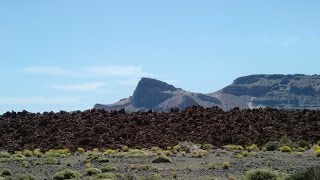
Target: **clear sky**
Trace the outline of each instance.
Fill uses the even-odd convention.
[[[108,104],[132,95],[137,83],[142,76],[151,77],[166,81],[186,90],[205,93],[213,92],[231,83],[236,78],[243,75],[272,73],[291,74],[299,73],[308,74],[318,74],[320,67],[320,1],[316,0],[303,1],[299,0],[164,0],[89,0],[0,0],[0,113],[13,110],[18,111],[25,109],[34,112],[87,109],[98,103]]]

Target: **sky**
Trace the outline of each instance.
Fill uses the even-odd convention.
[[[142,0],[52,0],[0,0],[0,113],[25,110],[33,112],[56,111],[62,110],[69,111],[91,109],[95,103],[109,104],[131,95],[141,77],[150,77],[165,81],[188,91],[207,93],[216,91],[231,83],[236,77],[254,74],[318,74],[320,65],[320,1],[316,0],[303,1],[299,0],[165,0],[158,1]]]

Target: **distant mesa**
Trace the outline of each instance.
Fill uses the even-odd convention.
[[[96,104],[94,108],[109,110],[117,110],[124,109],[128,112],[141,111],[145,111],[150,109],[154,111],[170,111],[171,108],[178,107],[179,109],[183,109],[187,107],[200,105],[201,106],[208,107],[217,106],[225,110],[228,110],[237,107],[242,109],[249,108],[253,108],[268,107],[286,109],[320,109],[320,75],[307,75],[299,74],[289,75],[275,74],[271,75],[262,74],[258,75],[253,75],[236,78],[232,84],[216,92],[205,94],[186,91],[164,82],[150,78],[142,78],[139,82],[132,96],[110,105]]]

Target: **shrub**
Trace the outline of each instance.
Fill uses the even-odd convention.
[[[64,170],[58,172],[54,174],[53,180],[58,180],[73,179],[80,179],[82,176],[79,172],[68,169],[64,169]]]
[[[182,148],[180,144],[176,144],[178,145],[173,146],[173,150],[178,151],[178,152],[181,151]]]
[[[107,166],[102,168],[101,170],[104,174],[106,172],[117,171],[120,169],[115,166],[109,165],[107,165]]]
[[[32,157],[33,156],[33,152],[30,150],[26,149],[22,151],[22,154],[26,157]]]
[[[78,147],[77,149],[77,153],[78,152],[81,154],[85,153],[85,149],[80,147]]]
[[[237,158],[241,160],[242,159],[244,158],[243,153],[242,155],[241,153],[237,155]]]
[[[158,156],[152,160],[152,163],[171,163],[172,161],[169,157],[165,156],[161,155],[163,156]]]
[[[216,165],[213,163],[208,163],[207,166],[208,170],[216,169]]]
[[[43,154],[40,149],[36,149],[33,151],[33,155],[39,158],[42,157]]]
[[[1,151],[0,154],[0,158],[10,158],[10,154],[9,153],[5,151]]]
[[[246,151],[242,151],[242,155],[245,157],[247,157],[249,154],[249,152],[245,150]]]
[[[280,149],[281,152],[290,152],[293,150],[288,146],[282,146]]]
[[[109,155],[117,153],[115,152],[117,151],[110,149],[106,149],[104,153],[104,155],[110,156]]]
[[[320,157],[320,149],[319,149],[315,151],[316,156],[319,157]]]
[[[0,173],[0,177],[11,176],[12,176],[12,172],[8,169],[3,169]]]
[[[307,150],[305,148],[299,147],[295,150],[298,152],[305,152]]]
[[[310,143],[305,140],[300,140],[295,143],[297,146],[298,147],[304,148],[308,148],[310,145]]]
[[[22,175],[17,175],[19,176],[15,179],[18,180],[36,180],[36,178],[30,174],[20,174]]]
[[[116,179],[117,179],[117,175],[112,173],[101,173],[97,175],[96,178],[99,179],[113,179],[111,180]]]
[[[201,158],[208,155],[208,151],[201,149],[197,149],[199,150],[194,150],[192,153],[192,157]]]
[[[60,149],[54,150],[56,149],[52,149],[48,150],[46,153],[45,151],[45,155],[46,155],[50,157],[65,157],[71,154],[69,150],[67,149]]]
[[[105,157],[99,157],[97,160],[97,162],[104,163],[110,162],[110,160]]]
[[[294,154],[299,157],[302,157],[303,153],[302,155],[302,152],[295,152]]]
[[[227,145],[223,147],[226,148],[228,150],[244,150],[244,148],[240,145]]]
[[[21,154],[15,154],[11,156],[11,159],[15,161],[23,161],[27,158],[23,155]]]
[[[252,145],[246,147],[246,150],[249,152],[259,150],[258,146],[256,144],[252,144]]]
[[[238,179],[234,176],[230,176],[229,175],[228,180],[236,180]]]
[[[129,151],[129,147],[125,145],[123,146],[121,147],[123,148],[121,148],[123,152],[128,152]]]
[[[277,141],[271,141],[267,143],[266,146],[266,151],[274,151],[279,149],[281,145],[281,143]]]
[[[166,150],[162,152],[167,156],[171,156],[172,154],[173,153],[169,150]]]
[[[223,169],[229,169],[230,165],[230,163],[228,162],[223,162],[223,166],[222,164]]]
[[[61,164],[60,160],[57,159],[52,157],[48,157],[44,159],[43,164],[48,165],[60,165]]]
[[[281,145],[284,146],[290,146],[288,147],[292,148],[294,147],[294,143],[287,137],[282,137],[280,140]]]
[[[150,165],[135,165],[131,166],[132,171],[133,170],[144,171],[156,171],[159,169],[157,167]]]
[[[201,149],[206,150],[211,150],[215,147],[211,144],[203,144],[201,147]]]
[[[86,174],[90,176],[95,175],[102,173],[103,172],[99,169],[95,168],[87,168],[86,170]]]
[[[288,178],[285,179],[288,180],[316,180],[320,179],[320,166],[315,166],[317,167],[313,167],[308,170],[304,172],[298,173],[288,177]]]
[[[275,180],[279,179],[285,175],[279,173],[279,172],[271,170],[272,169],[253,169],[255,170],[250,170],[245,173],[244,180]]]

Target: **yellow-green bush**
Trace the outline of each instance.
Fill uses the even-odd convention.
[[[22,154],[26,157],[32,157],[33,155],[33,151],[26,149],[22,151]]]
[[[315,152],[316,156],[319,157],[320,157],[320,149],[317,149]]]
[[[252,145],[246,147],[246,149],[248,152],[255,151],[259,150],[258,146],[256,144],[252,144]]]
[[[229,169],[230,165],[230,163],[225,161],[225,163],[224,161],[222,165],[223,169]]]
[[[77,152],[81,154],[85,153],[85,149],[80,147],[78,147],[77,150]]]
[[[172,161],[169,157],[162,155],[163,156],[158,156],[152,160],[152,163],[171,163]]]
[[[290,152],[293,150],[288,146],[282,146],[280,149],[281,152]]]
[[[244,150],[244,148],[240,145],[227,145],[223,147],[226,149],[229,150]]]
[[[38,157],[38,158],[42,157],[43,154],[40,149],[39,150],[38,148],[33,151],[34,156]]]
[[[68,169],[64,169],[64,170],[58,172],[54,174],[53,180],[57,180],[72,179],[80,179],[82,176],[79,172]]]
[[[101,173],[103,172],[99,169],[95,168],[87,168],[86,170],[86,174],[90,176],[93,176]]]

